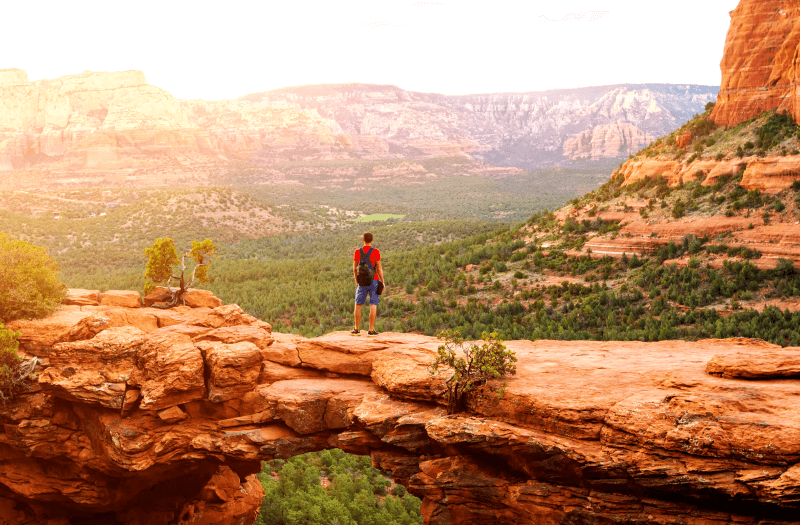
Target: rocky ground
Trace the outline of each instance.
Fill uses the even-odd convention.
[[[336,333],[313,339],[271,333],[270,326],[202,292],[189,297],[190,305],[168,310],[141,306],[136,293],[72,291],[65,306],[47,319],[11,323],[21,334],[21,354],[41,360],[33,389],[2,410],[3,432],[0,436],[0,509],[5,523],[64,525],[92,517],[125,524],[251,523],[260,504],[259,461],[332,447],[373,456],[373,463],[422,498],[426,523],[599,523],[623,521],[658,523],[795,523],[800,509],[800,392],[798,351],[751,340],[674,341],[658,343],[511,341],[506,345],[518,355],[517,371],[499,396],[500,383],[483,386],[468,399],[468,412],[448,417],[443,408],[443,377],[430,377],[427,368],[440,341],[422,335],[385,333],[373,339]]]

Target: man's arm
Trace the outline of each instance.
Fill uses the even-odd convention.
[[[383,270],[381,261],[379,259],[376,264],[376,273],[380,281],[384,282],[384,287],[385,285]]]
[[[358,263],[357,261],[353,261],[353,273],[356,284],[358,284],[357,275],[357,271]]]

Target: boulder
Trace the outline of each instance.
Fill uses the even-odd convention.
[[[156,303],[165,303],[171,299],[173,294],[165,287],[155,287],[150,293],[145,296],[144,301],[144,305],[147,307],[151,306]]]
[[[201,351],[193,344],[189,336],[176,332],[165,332],[163,328],[146,336],[136,355],[137,364],[144,374],[144,381],[141,388],[142,396],[140,408],[144,410],[160,410],[203,398],[205,394],[204,363]]]
[[[100,304],[100,294],[99,290],[73,289],[68,289],[66,297],[62,302],[63,304],[68,305],[84,306],[91,305],[95,306]]]
[[[183,410],[176,406],[171,407],[158,412],[158,417],[166,423],[175,423],[183,420],[189,417]]]
[[[257,384],[261,369],[262,358],[259,348],[251,342],[242,342],[231,344],[204,341],[196,344],[202,352],[208,372],[208,399],[213,402],[221,402],[239,397],[251,390]]]
[[[222,300],[215,297],[213,293],[207,290],[193,289],[188,289],[181,297],[181,298],[187,306],[194,308],[202,307],[215,308],[222,306],[223,304]]]
[[[676,138],[676,144],[677,148],[684,148],[691,142],[692,136],[691,131],[687,130],[681,135]]]
[[[114,290],[110,290],[100,294],[100,305],[111,306],[118,306],[128,308],[142,308],[142,302],[140,294],[136,291]]]
[[[291,367],[295,367],[301,364],[296,342],[276,342],[261,350],[263,360]]]

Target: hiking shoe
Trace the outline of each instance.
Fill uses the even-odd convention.
[[[376,336],[380,334],[377,331],[373,330],[369,330],[367,335],[370,336]]]
[[[355,336],[360,336],[360,330],[357,329],[353,329],[350,333],[350,335]]]

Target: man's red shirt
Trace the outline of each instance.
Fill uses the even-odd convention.
[[[377,269],[377,262],[380,261],[380,251],[376,248],[372,247],[372,251],[370,254],[369,259],[371,264],[376,271],[375,272],[374,280],[379,280]],[[357,248],[354,253],[354,260],[357,264],[361,259],[361,253]],[[370,247],[364,246],[362,249],[365,255],[370,249]]]

